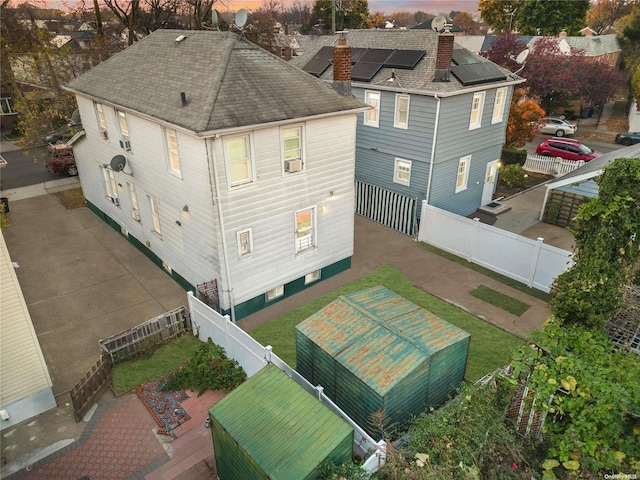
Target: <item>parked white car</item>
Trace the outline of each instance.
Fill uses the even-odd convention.
[[[574,135],[577,129],[577,126],[561,118],[551,117],[545,117],[540,122],[542,126],[541,133],[550,134],[554,135],[558,137],[562,137],[570,135]]]

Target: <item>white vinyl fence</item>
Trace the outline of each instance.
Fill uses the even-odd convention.
[[[543,243],[543,239],[534,240],[481,223],[478,219],[469,219],[428,205],[423,201],[418,240],[432,245],[496,272],[548,293],[555,278],[566,270],[573,264],[571,252]]]
[[[575,161],[565,160],[559,157],[554,158],[547,156],[543,156],[532,154],[528,154],[523,168],[529,172],[538,173],[559,177],[568,173],[585,164],[583,160]]]
[[[227,356],[236,360],[245,371],[248,377],[253,376],[269,362],[279,368],[291,378],[354,428],[354,450],[360,458],[368,457],[362,466],[371,473],[376,472],[380,466],[384,464],[386,456],[386,445],[384,441],[377,442],[371,437],[355,422],[332,401],[324,394],[321,386],[314,386],[276,355],[272,350],[271,346],[263,346],[235,324],[230,321],[228,316],[223,316],[196,298],[190,291],[188,297],[188,302],[194,334],[205,343],[209,337],[216,344],[224,348]]]

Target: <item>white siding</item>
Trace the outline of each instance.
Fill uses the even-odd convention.
[[[46,389],[50,389],[52,385],[51,379],[16,276],[2,233],[0,231],[0,352],[0,408],[4,408],[13,403],[34,395]]]
[[[356,118],[354,114],[305,122],[304,130],[306,157],[306,170],[292,174],[282,173],[280,128],[269,128],[253,131],[253,135],[257,180],[254,184],[229,190],[226,181],[226,170],[222,139],[214,141],[216,169],[221,188],[223,211],[235,302],[239,303],[347,257],[353,255],[355,137]],[[315,205],[317,209],[317,249],[296,255],[294,241],[294,211]],[[246,228],[253,228],[253,253],[238,259],[235,232]]]
[[[101,138],[92,100],[78,96],[77,100],[86,133],[85,138],[74,146],[82,187],[87,199],[125,228],[130,234],[144,244],[175,271],[193,284],[219,278],[219,257],[216,239],[216,213],[213,204],[211,182],[206,153],[205,140],[177,131],[182,174],[181,179],[170,173],[164,134],[161,125],[129,113],[127,118],[131,142],[131,152],[124,152],[119,145],[119,132],[113,107],[104,104],[105,115],[109,137],[106,141]],[[119,187],[120,207],[116,206],[106,199],[101,166],[109,163],[114,155],[124,155],[127,159],[127,165],[123,172],[115,173]],[[145,195],[151,195],[158,200],[162,233],[161,237],[154,235],[150,207]],[[141,221],[137,222],[131,218],[132,205],[126,182],[134,183],[139,202]]]

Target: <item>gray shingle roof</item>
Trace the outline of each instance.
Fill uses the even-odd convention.
[[[395,69],[396,82],[389,82],[393,69],[389,68],[382,68],[373,78],[370,82],[353,82],[354,86],[365,88],[375,86],[423,92],[427,94],[450,94],[463,93],[475,87],[465,87],[452,74],[449,82],[434,82],[435,72],[435,61],[437,49],[437,33],[430,30],[411,29],[407,30],[353,30],[348,32],[346,36],[348,45],[354,48],[371,48],[413,50],[425,50],[426,54],[413,70],[403,69]],[[331,36],[321,36],[307,42],[301,42],[301,48],[296,52],[298,56],[293,58],[290,62],[302,69],[323,46],[332,46],[337,43],[337,37]],[[489,83],[484,85],[493,87],[509,82],[525,81],[505,70],[508,75],[507,80]],[[332,80],[332,67],[330,67],[319,77],[324,80]],[[469,53],[477,58],[479,62],[489,62],[488,60],[475,54]],[[453,48],[462,48],[457,44]]]
[[[199,133],[305,117],[362,108],[364,104],[352,97],[341,96],[328,85],[230,32],[158,30],[73,80],[66,86],[69,90],[129,109]],[[188,103],[182,106],[181,92],[185,92]],[[175,42],[180,35],[187,36],[182,42]]]

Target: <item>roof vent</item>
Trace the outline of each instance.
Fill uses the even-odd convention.
[[[179,35],[175,40],[176,44],[180,43],[181,42],[187,38],[186,35]]]
[[[185,92],[181,92],[180,94],[181,98],[182,106],[186,106],[188,102],[187,97],[186,99],[186,94]]]

